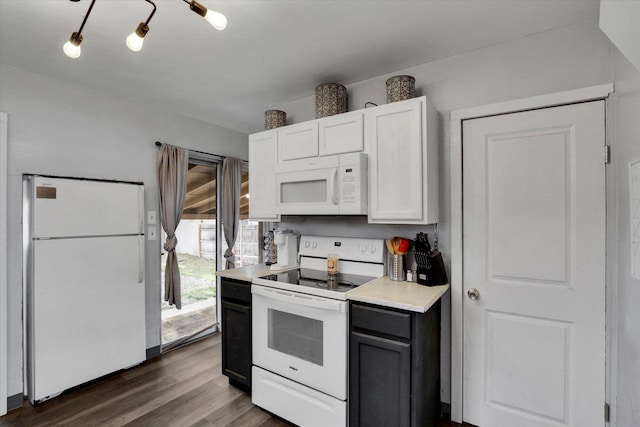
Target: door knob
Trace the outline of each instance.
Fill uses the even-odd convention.
[[[468,297],[472,300],[478,300],[480,296],[480,294],[478,290],[474,288],[470,288],[467,292]]]

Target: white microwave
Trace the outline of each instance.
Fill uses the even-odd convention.
[[[278,163],[275,168],[276,188],[276,213],[288,215],[367,215],[367,159],[365,153],[350,153],[345,154],[294,160]]]

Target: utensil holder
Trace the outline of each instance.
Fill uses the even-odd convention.
[[[396,254],[389,254],[389,262],[388,266],[389,272],[389,276],[390,280],[395,281],[406,281],[405,264],[405,256]]]

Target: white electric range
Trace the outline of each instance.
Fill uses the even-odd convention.
[[[339,426],[347,424],[347,379],[348,311],[347,292],[384,275],[385,244],[383,239],[346,238],[319,236],[302,236],[300,242],[300,268],[252,279],[252,330],[253,340],[252,399],[253,403],[293,423],[306,426]],[[339,257],[338,274],[328,274],[327,259],[330,254]]]

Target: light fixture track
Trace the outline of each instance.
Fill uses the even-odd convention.
[[[153,1],[149,0],[144,0],[149,3],[153,6],[153,10],[144,24],[147,25],[150,21],[155,13],[157,8],[155,3]]]
[[[81,34],[83,29],[95,3],[96,0],[92,0],[88,10],[84,18],[78,31],[78,34]]]

